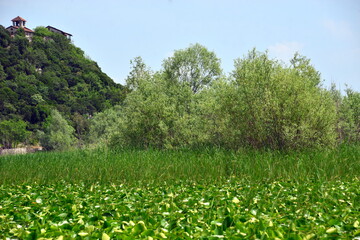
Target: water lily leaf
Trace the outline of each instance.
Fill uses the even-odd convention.
[[[328,229],[327,228],[326,233],[330,233],[328,234],[333,233],[337,231],[337,229],[338,228],[332,227]]]
[[[355,228],[359,228],[359,224],[360,225],[358,220],[356,221],[355,221],[353,225]]]
[[[106,233],[103,233],[102,236],[102,240],[110,240],[109,234],[108,236]]]
[[[78,235],[82,237],[86,236],[90,233],[84,232],[79,232]]]

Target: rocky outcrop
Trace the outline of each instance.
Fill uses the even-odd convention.
[[[0,155],[7,155],[22,154],[31,153],[39,151],[41,151],[44,149],[41,147],[23,147],[25,148],[20,148],[4,149],[0,149]]]

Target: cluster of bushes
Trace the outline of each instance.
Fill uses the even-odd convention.
[[[90,126],[90,134],[96,142],[105,142],[113,147],[162,148],[196,147],[201,146],[216,146],[234,149],[243,148],[296,149],[326,147],[332,147],[342,142],[358,142],[360,138],[360,94],[349,89],[344,97],[334,87],[327,91],[321,85],[321,76],[305,57],[296,54],[288,65],[270,58],[268,54],[252,50],[245,57],[235,60],[234,69],[228,77],[223,74],[220,65],[220,59],[198,43],[186,49],[175,51],[174,56],[164,60],[162,70],[155,72],[150,71],[139,57],[133,61],[133,68],[127,80],[127,86],[131,91],[127,96],[123,105],[95,115]]]
[[[173,55],[163,61],[162,69],[155,72],[148,68],[139,56],[132,61],[132,69],[127,79],[125,88],[118,88],[105,78],[101,80],[101,71],[90,61],[80,57],[84,53],[78,52],[80,62],[64,64],[69,68],[69,74],[58,77],[52,75],[61,70],[52,71],[55,58],[51,60],[46,53],[50,65],[41,65],[43,72],[34,76],[43,83],[34,94],[27,94],[35,107],[42,106],[46,103],[56,102],[38,122],[41,126],[34,130],[23,124],[16,124],[23,120],[28,121],[24,115],[22,119],[10,119],[11,114],[5,114],[0,124],[0,134],[3,140],[3,146],[24,141],[29,135],[26,130],[33,131],[32,136],[48,149],[66,149],[73,146],[81,146],[105,144],[115,148],[156,148],[163,149],[213,146],[231,149],[245,148],[286,150],[293,149],[332,147],[342,142],[357,143],[360,139],[360,93],[347,88],[345,97],[334,87],[327,89],[322,87],[320,74],[311,64],[309,59],[298,54],[287,64],[271,58],[265,53],[252,50],[244,57],[235,60],[234,69],[229,75],[225,75],[220,66],[220,60],[215,54],[198,43],[185,49],[175,51]],[[45,49],[56,40],[46,41],[47,31],[38,27],[31,49],[36,50],[37,44],[43,44]],[[110,96],[98,101],[88,101],[94,106],[93,110],[86,107],[82,101],[95,93],[105,97],[108,92]],[[19,135],[10,133],[9,124],[17,125],[26,132]],[[7,78],[0,83],[10,86],[1,91],[11,91],[8,66],[6,68]],[[45,94],[60,88],[60,98]],[[0,107],[5,108],[11,105],[7,98]],[[66,87],[53,87],[52,82],[56,86],[65,81]],[[70,47],[64,43],[64,48],[80,51],[74,47]],[[58,60],[62,62],[71,60],[70,53],[68,58]],[[91,71],[85,66],[79,66],[77,64],[89,64]],[[3,136],[17,136],[16,140]],[[30,84],[28,80],[18,82]],[[57,45],[66,40],[61,38]],[[53,76],[58,80],[52,81]]]

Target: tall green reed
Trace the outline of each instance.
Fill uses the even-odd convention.
[[[250,150],[228,151],[222,149],[206,149],[156,150],[152,149],[144,150],[133,150],[129,149],[118,151],[112,151],[106,148],[93,149],[64,152],[42,152],[32,154],[0,157],[0,184],[51,183],[62,181],[74,183],[78,182],[123,183],[135,184],[152,182],[160,184],[177,181],[213,182],[231,179],[235,180],[240,179],[255,182],[263,182],[280,180],[303,181],[320,181],[342,179],[352,179],[360,177],[360,146],[351,146],[343,145],[336,149],[328,150],[316,150],[297,152],[260,151]]]

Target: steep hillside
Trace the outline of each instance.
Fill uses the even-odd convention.
[[[100,69],[97,63],[87,58],[82,50],[72,44],[70,40],[60,34],[54,33],[43,27],[36,28],[31,42],[26,38],[22,29],[19,29],[15,36],[11,37],[6,29],[0,25],[0,121],[7,120],[22,120],[26,122],[28,130],[41,129],[44,121],[49,114],[51,109],[57,109],[68,119],[72,119],[76,116],[88,117],[111,106],[121,103],[124,98],[124,89],[121,85],[116,83],[104,73]]]

